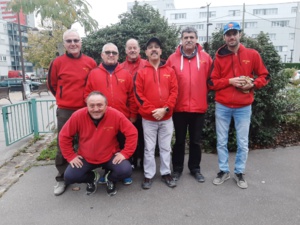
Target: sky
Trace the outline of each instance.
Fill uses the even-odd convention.
[[[118,22],[118,15],[119,15],[127,11],[127,2],[134,2],[134,0],[110,0],[106,1],[94,0],[85,0],[91,5],[90,14],[98,23],[100,27],[104,27],[107,25],[113,24]],[[218,6],[239,5],[243,5],[244,1],[247,6],[250,1],[242,0],[209,0],[205,1],[187,0],[174,0],[175,6],[176,9],[189,8],[199,8],[208,4],[210,4],[210,7]],[[251,5],[256,4],[284,3],[289,2],[297,2],[297,0],[251,0],[251,1]],[[77,29],[82,34],[84,33],[82,28],[77,23],[72,27]],[[143,2],[143,0],[138,0],[138,2]]]

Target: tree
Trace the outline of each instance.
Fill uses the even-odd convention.
[[[92,57],[99,63],[101,59],[100,55],[103,45],[109,42],[111,42],[118,46],[120,56],[119,61],[124,61],[126,56],[125,53],[125,43],[130,38],[134,38],[138,40],[141,46],[141,51],[142,57],[145,57],[144,50],[144,45],[150,37],[156,36],[161,40],[163,49],[162,58],[167,59],[170,54],[174,52],[175,48],[178,43],[179,30],[174,26],[168,25],[167,20],[161,17],[158,11],[154,10],[151,6],[146,4],[142,6],[135,2],[135,4],[131,10],[131,12],[124,13],[119,16],[120,22],[116,24],[109,26],[87,36],[83,41],[83,51],[87,54]]]
[[[28,36],[28,46],[24,51],[24,57],[29,61],[33,63],[34,63],[36,68],[48,68],[48,65],[49,67],[51,61],[58,55],[58,46],[62,41],[63,32],[64,32],[66,28],[62,26],[56,26],[56,29],[52,30],[32,31],[31,30]]]
[[[284,90],[288,82],[288,76],[283,76],[282,73],[283,66],[280,61],[280,57],[274,47],[267,34],[261,32],[256,39],[250,38],[243,34],[240,42],[247,47],[255,49],[259,52],[270,74],[271,80],[267,86],[259,90],[255,90],[255,100],[253,104],[252,113],[250,132],[249,136],[250,148],[267,147],[274,145],[276,138],[280,131],[280,126],[283,120],[283,115],[287,106],[286,102],[282,96],[282,90]],[[214,92],[209,92],[209,100],[210,104],[206,119],[206,125],[204,129],[204,136],[207,137],[204,144],[209,148],[215,148],[216,144],[215,125],[215,121],[214,112],[215,114]],[[210,51],[209,53],[213,58],[218,48],[224,45],[222,29],[218,32],[213,33],[213,37],[209,47]],[[232,151],[236,150],[235,130],[232,122],[229,136],[228,149]]]
[[[70,28],[72,24],[77,22],[84,28],[86,33],[93,31],[98,29],[98,25],[97,21],[90,17],[89,13],[89,9],[90,5],[86,0],[29,0],[31,1],[25,0],[13,0],[8,4],[8,9],[10,9],[14,12],[20,12],[21,10],[26,14],[34,13],[35,11],[36,16],[40,14],[41,20],[41,25],[45,20],[49,19],[54,22],[61,22],[65,27]]]

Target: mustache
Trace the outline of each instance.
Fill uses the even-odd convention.
[[[154,51],[151,52],[151,55],[156,54],[158,54],[158,52],[154,50]]]
[[[191,41],[187,41],[184,43],[189,44],[193,44],[195,42]]]

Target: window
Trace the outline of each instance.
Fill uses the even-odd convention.
[[[0,62],[5,62],[6,60],[6,56],[0,56]]]
[[[207,18],[207,12],[200,12],[199,15],[200,18]],[[211,11],[210,13],[209,11],[209,17],[216,17],[216,12],[215,11]]]
[[[171,19],[176,19],[174,20],[181,19],[186,19],[186,13],[178,13],[174,14],[171,14]]]
[[[295,38],[295,33],[289,33],[289,39],[294,40]]]
[[[287,50],[287,46],[274,46],[276,51],[281,52],[286,52]]]
[[[296,7],[292,7],[291,9],[291,13],[297,13],[298,8]]]
[[[271,25],[273,26],[271,27],[281,27],[288,26],[289,25],[289,21],[272,21]]]
[[[229,15],[232,16],[240,16],[240,10],[229,10]]]
[[[206,40],[206,36],[199,36],[198,38],[198,42],[205,42]]]
[[[245,25],[245,28],[256,28],[257,26],[257,22],[247,22],[243,25]]]
[[[198,24],[191,26],[198,30],[204,30],[204,24]]]
[[[223,27],[224,27],[226,23],[216,23],[216,28],[219,29],[223,29]]]
[[[272,8],[268,9],[254,9],[253,12],[254,15],[274,15],[278,14],[278,9],[276,8]]]
[[[275,33],[272,33],[268,34],[268,35],[271,41],[272,40],[276,40],[276,34]]]

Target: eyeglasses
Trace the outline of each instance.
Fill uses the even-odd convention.
[[[74,42],[75,43],[79,43],[80,41],[80,39],[69,39],[65,40],[66,43],[70,43]]]
[[[116,55],[118,55],[118,52],[114,51],[105,51],[103,52],[107,55],[111,55],[111,54],[115,56]]]

